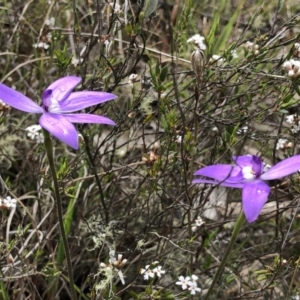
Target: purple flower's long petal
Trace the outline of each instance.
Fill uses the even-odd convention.
[[[84,92],[79,92],[71,93],[68,98],[64,101],[59,103],[60,106],[59,109],[58,113],[67,113],[76,111],[101,103],[115,99],[117,96],[113,94],[104,92],[82,91]]]
[[[192,182],[192,184],[206,183],[209,184],[218,185],[227,187],[238,188],[242,188],[244,187],[244,183],[229,183],[225,181],[226,182],[220,182],[211,180],[201,179],[194,179]]]
[[[300,155],[296,155],[286,159],[280,162],[274,166],[269,169],[268,171],[263,174],[262,174],[260,178],[264,180],[270,180],[277,179],[282,177],[287,176],[300,170]]]
[[[40,125],[44,128],[50,133],[61,141],[65,143],[71,147],[78,150],[79,146],[78,139],[78,135],[76,130],[73,124],[68,121],[63,115],[44,113],[41,117],[39,121]]]
[[[72,123],[97,123],[111,125],[116,125],[115,122],[108,118],[101,116],[90,114],[83,114],[77,113],[79,114],[67,114],[63,115],[65,119]]]
[[[212,178],[218,181],[222,181],[231,182],[235,183],[243,180],[243,176],[240,167],[224,164],[220,164],[218,165],[214,165],[208,166],[198,170],[193,174],[195,175],[199,175]]]
[[[3,84],[0,84],[0,99],[5,103],[15,108],[25,112],[34,113],[43,113],[43,109],[33,101],[22,94],[10,88]]]
[[[76,86],[80,83],[82,79],[80,77],[72,76],[68,76],[59,79],[55,81],[43,92],[42,96],[43,106],[48,107],[49,107],[52,102],[59,102],[65,100],[70,94]]]
[[[242,201],[244,213],[248,222],[251,223],[255,221],[258,217],[263,207],[267,201],[269,193],[270,193],[270,187],[262,181],[260,180],[255,180],[257,181],[250,182],[245,184],[242,191]]]

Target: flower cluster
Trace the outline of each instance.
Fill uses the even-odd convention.
[[[39,120],[39,124],[54,136],[74,149],[79,149],[78,135],[73,123],[95,123],[111,125],[115,125],[115,122],[105,117],[91,114],[80,113],[76,114],[71,113],[79,110],[108,101],[115,99],[117,97],[113,94],[102,92],[87,91],[77,92],[72,92],[75,87],[81,82],[81,78],[73,76],[68,76],[59,79],[52,83],[42,94],[42,106],[37,105],[36,103],[22,94],[10,88],[3,84],[0,84],[0,97],[6,104],[25,112],[42,114]]]
[[[289,175],[296,172],[300,169],[300,155],[293,156],[278,163],[266,171],[263,163],[259,157],[254,155],[246,155],[242,156],[234,156],[233,159],[237,165],[223,164],[219,164],[205,167],[195,172],[194,175],[210,178],[209,179],[201,178],[193,180],[193,183],[205,183],[219,185],[227,187],[240,188],[242,189],[242,200],[243,208],[247,221],[250,223],[254,222],[258,217],[263,207],[267,201],[271,188],[263,181],[278,179]]]
[[[189,290],[191,294],[191,295],[195,295],[197,291],[198,292],[201,292],[201,288],[199,288],[196,281],[198,280],[198,276],[194,275],[190,275],[192,276],[183,277],[185,276],[179,276],[178,280],[175,284],[181,286],[182,290]]]
[[[146,265],[145,268],[141,268],[140,271],[140,275],[141,273],[144,277],[144,280],[149,280],[150,278],[154,278],[154,276],[156,276],[160,278],[164,273],[165,275],[165,270],[162,269],[162,266],[158,265],[160,263],[156,261],[156,262],[151,263],[151,265]]]
[[[13,198],[12,198],[9,196],[5,197],[7,198],[1,199],[0,197],[0,207],[1,209],[5,209],[16,208],[17,202],[17,200]]]
[[[276,146],[276,150],[286,150],[284,149],[292,148],[293,146],[293,144],[286,139],[284,139],[280,138],[277,142]]]
[[[33,48],[39,49],[43,49],[48,50],[50,46],[50,45],[44,42],[37,42],[39,43],[35,43],[31,46],[33,46]]]
[[[204,42],[205,40],[205,38],[199,34],[197,34],[193,36],[187,40],[187,43],[192,43],[195,47],[196,49],[205,50],[206,48],[206,46]]]
[[[288,73],[288,76],[291,78],[295,78],[299,76],[300,74],[300,61],[298,60],[290,59],[292,60],[287,60],[282,64],[283,68],[285,68]]]
[[[41,131],[42,127],[39,125],[31,125],[24,130],[27,131],[27,137],[28,137],[32,140],[37,140],[35,141],[39,144],[44,142],[44,137],[42,132]]]
[[[245,48],[249,51],[253,53],[254,55],[258,55],[259,53],[259,45],[255,43],[248,41],[245,44]]]
[[[286,122],[290,124],[291,124],[291,128],[290,129],[292,133],[298,133],[296,132],[300,131],[300,120],[298,116],[296,115],[290,115],[286,116]]]

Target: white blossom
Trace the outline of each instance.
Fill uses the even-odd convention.
[[[245,46],[248,50],[256,55],[260,54],[259,53],[259,45],[253,42],[247,41],[245,44]]]
[[[195,295],[197,291],[198,292],[201,292],[201,288],[199,288],[196,281],[198,280],[198,276],[192,274],[190,278],[190,276],[185,277],[183,276],[179,276],[178,280],[175,284],[181,286],[182,290],[189,290],[191,293],[191,295]]]
[[[46,50],[50,47],[49,44],[48,44],[44,42],[39,42],[32,45],[34,48],[38,48],[41,49],[42,48]]]
[[[0,207],[9,208],[16,208],[17,202],[17,200],[13,198],[12,198],[9,196],[5,197],[7,198],[1,199],[0,197]]]
[[[284,149],[289,148],[290,148],[294,145],[290,142],[289,143],[287,139],[284,139],[280,138],[277,142],[276,146],[276,150]]]
[[[181,285],[182,290],[186,290],[190,284],[191,282],[190,278],[189,276],[185,277],[183,276],[179,276],[178,280],[180,280],[175,283],[177,285]]]
[[[153,269],[153,273],[154,273],[158,276],[156,277],[161,277],[163,273],[164,274],[165,274],[165,270],[162,269],[162,266],[157,266],[157,267]]]
[[[35,140],[39,144],[44,142],[44,137],[41,131],[42,127],[39,125],[31,125],[24,130],[27,131],[27,135],[30,139]]]
[[[183,136],[181,135],[177,135],[176,138],[175,142],[179,144],[181,144],[183,140]]]
[[[210,60],[211,63],[215,63],[216,61],[217,66],[222,66],[220,65],[224,64],[225,60],[222,56],[214,54],[214,56],[213,54]]]
[[[201,288],[198,287],[196,283],[197,282],[190,282],[188,289],[191,293],[191,295],[195,295],[197,291],[198,292],[201,292]]]
[[[53,17],[48,18],[50,19],[46,19],[45,24],[49,26],[54,26],[55,24],[55,18]]]
[[[286,61],[282,64],[283,68],[285,68],[288,73],[288,76],[292,78],[298,77],[300,74],[300,61],[298,60],[291,59]]]
[[[162,269],[162,266],[159,265],[157,266],[154,265],[156,265],[160,263],[157,261],[154,262],[152,262],[151,265],[147,265],[143,268],[140,269],[140,275],[141,273],[144,277],[144,280],[148,280],[150,278],[154,278],[155,275],[160,278],[164,273],[165,275],[165,270]],[[153,269],[153,267],[150,266],[155,266]]]
[[[291,124],[291,128],[289,129],[293,132],[291,133],[298,133],[296,132],[300,131],[300,121],[297,115],[290,115],[286,116],[286,122],[290,124]]]
[[[134,82],[136,82],[138,77],[138,75],[133,73],[128,77],[128,84],[132,87]]]
[[[204,42],[205,40],[205,38],[199,34],[197,34],[193,36],[187,40],[187,43],[193,43],[193,44],[197,49],[204,50],[206,49],[206,46]]]
[[[155,275],[153,271],[153,270],[150,269],[150,265],[146,265],[144,270],[143,268],[141,269],[140,270],[140,274],[144,275],[144,280],[148,280],[150,278],[154,278],[154,274]]]

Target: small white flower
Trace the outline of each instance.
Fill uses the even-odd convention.
[[[181,135],[177,135],[176,138],[175,142],[179,144],[181,144],[183,140],[183,136]]]
[[[190,282],[188,289],[191,293],[191,295],[195,295],[197,291],[198,292],[201,292],[201,288],[198,287],[196,282],[192,281],[193,282]]]
[[[1,199],[0,204],[0,206],[4,206],[6,208],[15,208],[17,204],[17,200],[13,198],[12,198],[9,196],[5,197],[7,198]]]
[[[46,25],[50,26],[54,26],[55,24],[55,18],[53,17],[50,18],[45,21],[45,22]]]
[[[199,34],[197,34],[193,36],[187,40],[187,43],[193,43],[196,48],[201,50],[205,50],[206,48],[206,46],[204,42],[205,40],[205,38]]]
[[[245,45],[245,47],[249,50],[253,50],[255,44],[253,42],[247,41]]]
[[[292,78],[297,77],[300,75],[300,61],[298,60],[291,59],[284,62],[282,66],[285,68],[288,73],[288,76]]]
[[[140,270],[140,274],[144,275],[144,280],[148,280],[150,278],[154,278],[154,274],[155,275],[153,271],[149,268],[150,266],[151,265],[146,265],[144,270],[143,268],[141,269]]]
[[[231,54],[233,59],[238,58],[238,55],[236,50],[235,49],[231,51]]]
[[[199,215],[195,221],[195,225],[199,227],[203,226],[205,223],[201,217]]]
[[[72,64],[76,67],[78,64],[83,62],[83,58],[79,58],[79,59],[74,56],[73,56],[71,61],[71,65]]]
[[[292,65],[291,61],[285,61],[282,66],[287,70],[288,70],[288,71],[292,69]]]
[[[163,273],[164,274],[165,274],[165,270],[162,269],[162,266],[157,266],[157,267],[153,269],[153,273],[154,273],[159,277],[161,277]]]
[[[193,274],[192,276],[191,274],[191,280],[194,282],[198,280],[198,276]]]
[[[28,127],[24,130],[28,132],[27,135],[30,139],[35,140],[39,144],[44,142],[44,137],[42,133],[40,132],[42,128],[40,125],[32,125]]]
[[[133,73],[128,77],[128,84],[132,87],[134,82],[136,82],[138,77],[138,75]]]
[[[44,48],[46,50],[50,47],[49,44],[48,44],[44,42],[41,42],[33,44],[34,49],[35,48],[40,48],[38,49]]]
[[[287,141],[287,139],[279,139],[276,145],[276,150],[283,149],[285,148],[285,145]]]
[[[289,143],[287,139],[284,139],[280,138],[277,143],[276,146],[276,150],[284,149],[289,148],[290,148],[294,145],[290,142]]]
[[[245,46],[248,50],[256,55],[260,54],[259,53],[259,45],[249,41],[248,40],[245,44]]]
[[[293,115],[289,115],[287,116],[286,117],[286,122],[292,124],[293,124],[296,116],[297,119],[297,116]]]
[[[212,63],[216,62],[217,66],[221,66],[225,61],[224,57],[223,59],[222,56],[214,54],[211,58],[210,61]]]
[[[175,283],[176,285],[180,285],[182,289],[182,290],[186,290],[190,285],[191,281],[189,280],[191,279],[188,275],[187,277],[181,276],[179,276],[178,280],[180,280]]]

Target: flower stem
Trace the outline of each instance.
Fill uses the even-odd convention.
[[[214,287],[222,273],[230,253],[232,249],[237,237],[240,230],[245,221],[245,217],[243,213],[243,211],[239,216],[235,224],[235,227],[234,227],[231,239],[227,247],[226,251],[222,260],[218,268],[211,285],[207,293],[204,298],[204,300],[208,300],[208,299],[214,288]]]
[[[53,180],[55,193],[56,204],[56,208],[59,226],[61,239],[63,244],[64,249],[67,263],[68,273],[70,284],[70,288],[73,300],[77,300],[77,296],[75,291],[75,287],[74,283],[73,274],[69,249],[68,242],[65,231],[64,226],[63,217],[62,206],[59,189],[59,186],[56,173],[53,154],[53,147],[50,135],[47,131],[43,129],[44,139],[44,144],[46,151],[51,172]]]

